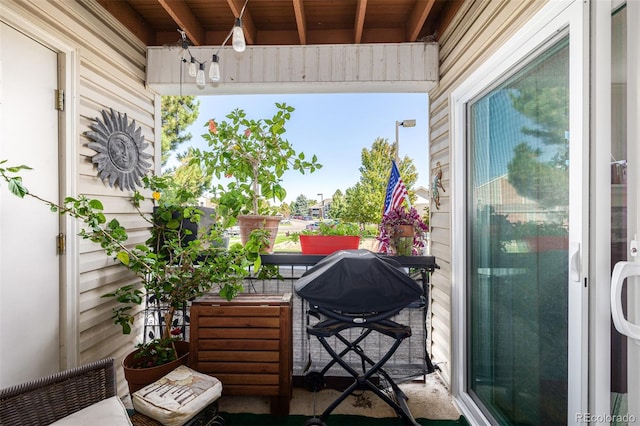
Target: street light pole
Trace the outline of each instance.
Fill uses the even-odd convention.
[[[317,194],[320,198],[321,202],[322,207],[321,205],[320,216],[320,220],[323,220],[324,212],[324,202],[323,193],[319,193]]]
[[[396,121],[395,124],[395,146],[396,150],[395,155],[395,160],[397,164],[399,160],[399,134],[398,130],[399,126],[406,127],[415,127],[416,123],[416,119],[408,119],[410,120]]]

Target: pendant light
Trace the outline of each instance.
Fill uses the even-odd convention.
[[[194,77],[196,77],[197,73],[197,70],[195,58],[192,55],[190,61],[188,71],[189,69],[189,76]]]
[[[221,78],[221,74],[220,70],[219,59],[218,55],[214,54],[213,53],[211,65],[209,71],[209,77],[212,82],[219,82]]]
[[[205,64],[204,62],[199,64],[199,69],[197,72],[196,80],[196,84],[199,89],[203,89],[204,88],[206,83],[205,76]]]
[[[245,39],[242,25],[242,21],[240,17],[237,17],[233,29],[232,43],[233,49],[237,52],[243,52],[246,48],[246,43]]]

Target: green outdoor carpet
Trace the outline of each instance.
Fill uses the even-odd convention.
[[[277,417],[264,414],[229,413],[221,412],[220,415],[225,421],[225,426],[302,426],[311,416],[293,415],[285,417]],[[370,418],[361,416],[337,414],[333,414],[327,417],[325,424],[328,426],[403,426],[407,424],[401,418]],[[457,425],[468,426],[469,424],[462,416],[456,420],[439,420],[415,419],[421,426],[453,426]]]

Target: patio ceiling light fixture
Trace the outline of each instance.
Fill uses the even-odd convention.
[[[209,79],[212,83],[216,83],[221,80],[220,57],[219,56],[220,51],[226,44],[231,37],[233,50],[239,53],[243,52],[246,48],[246,42],[243,29],[242,18],[249,0],[245,0],[244,4],[240,12],[240,16],[235,19],[234,24],[231,30],[220,46],[213,55],[208,73]],[[182,51],[180,55],[181,62],[187,64],[189,76],[196,78],[196,86],[201,89],[205,87],[206,82],[205,73],[205,66],[207,61],[199,62],[191,53],[189,48],[192,44],[186,35],[185,31],[178,29],[182,38],[178,43],[181,47]]]

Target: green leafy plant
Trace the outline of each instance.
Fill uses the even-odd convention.
[[[227,219],[227,224],[232,225],[239,214],[273,214],[266,200],[271,199],[284,200],[287,192],[282,185],[282,175],[289,170],[296,170],[303,174],[314,171],[322,167],[314,154],[309,161],[304,153],[297,153],[293,146],[283,136],[286,131],[285,126],[295,108],[276,102],[277,111],[271,119],[248,119],[244,110],[236,109],[226,116],[227,121],[217,122],[212,118],[207,124],[208,132],[202,135],[209,147],[205,150],[194,150],[194,161],[199,162],[208,175],[227,180],[226,184],[220,183],[215,188],[220,214]]]
[[[163,314],[162,336],[148,346],[159,354],[156,358],[162,362],[169,358],[159,348],[169,346],[175,360],[176,354],[173,335],[174,317],[177,310],[183,308],[187,302],[209,291],[215,286],[222,297],[231,300],[242,288],[243,279],[248,276],[251,264],[256,271],[261,270],[260,255],[265,246],[264,236],[257,232],[251,234],[250,239],[245,246],[238,243],[226,248],[222,242],[224,229],[216,218],[212,218],[213,225],[194,236],[192,224],[201,223],[203,211],[189,204],[194,198],[194,194],[174,188],[170,177],[144,177],[143,183],[155,207],[152,215],[141,210],[141,205],[149,199],[137,190],[131,200],[141,217],[148,222],[151,234],[146,243],[130,247],[125,244],[128,238],[126,230],[115,218],[108,220],[103,212],[101,201],[83,196],[66,198],[61,206],[29,192],[23,184],[20,171],[31,169],[25,165],[5,167],[6,160],[0,162],[0,176],[7,182],[9,190],[18,197],[30,196],[44,202],[52,211],[69,215],[81,221],[85,225],[78,235],[97,244],[109,255],[140,278],[142,285],[127,284],[103,296],[113,298],[118,302],[113,309],[113,322],[121,326],[123,334],[130,334],[136,316],[134,307],[141,304],[145,297],[167,307]],[[171,190],[173,197],[167,202],[162,200],[162,192]]]
[[[318,227],[318,229],[305,229],[299,232],[290,233],[290,239],[294,242],[298,242],[300,235],[312,235],[335,236],[362,236],[362,232],[358,225],[351,223],[342,222],[334,223],[329,223],[321,222]]]
[[[174,361],[176,358],[176,354],[173,345],[176,339],[172,337],[170,338],[161,338],[152,340],[146,343],[143,343],[136,345],[137,351],[134,356],[136,368],[147,368],[162,365]]]

